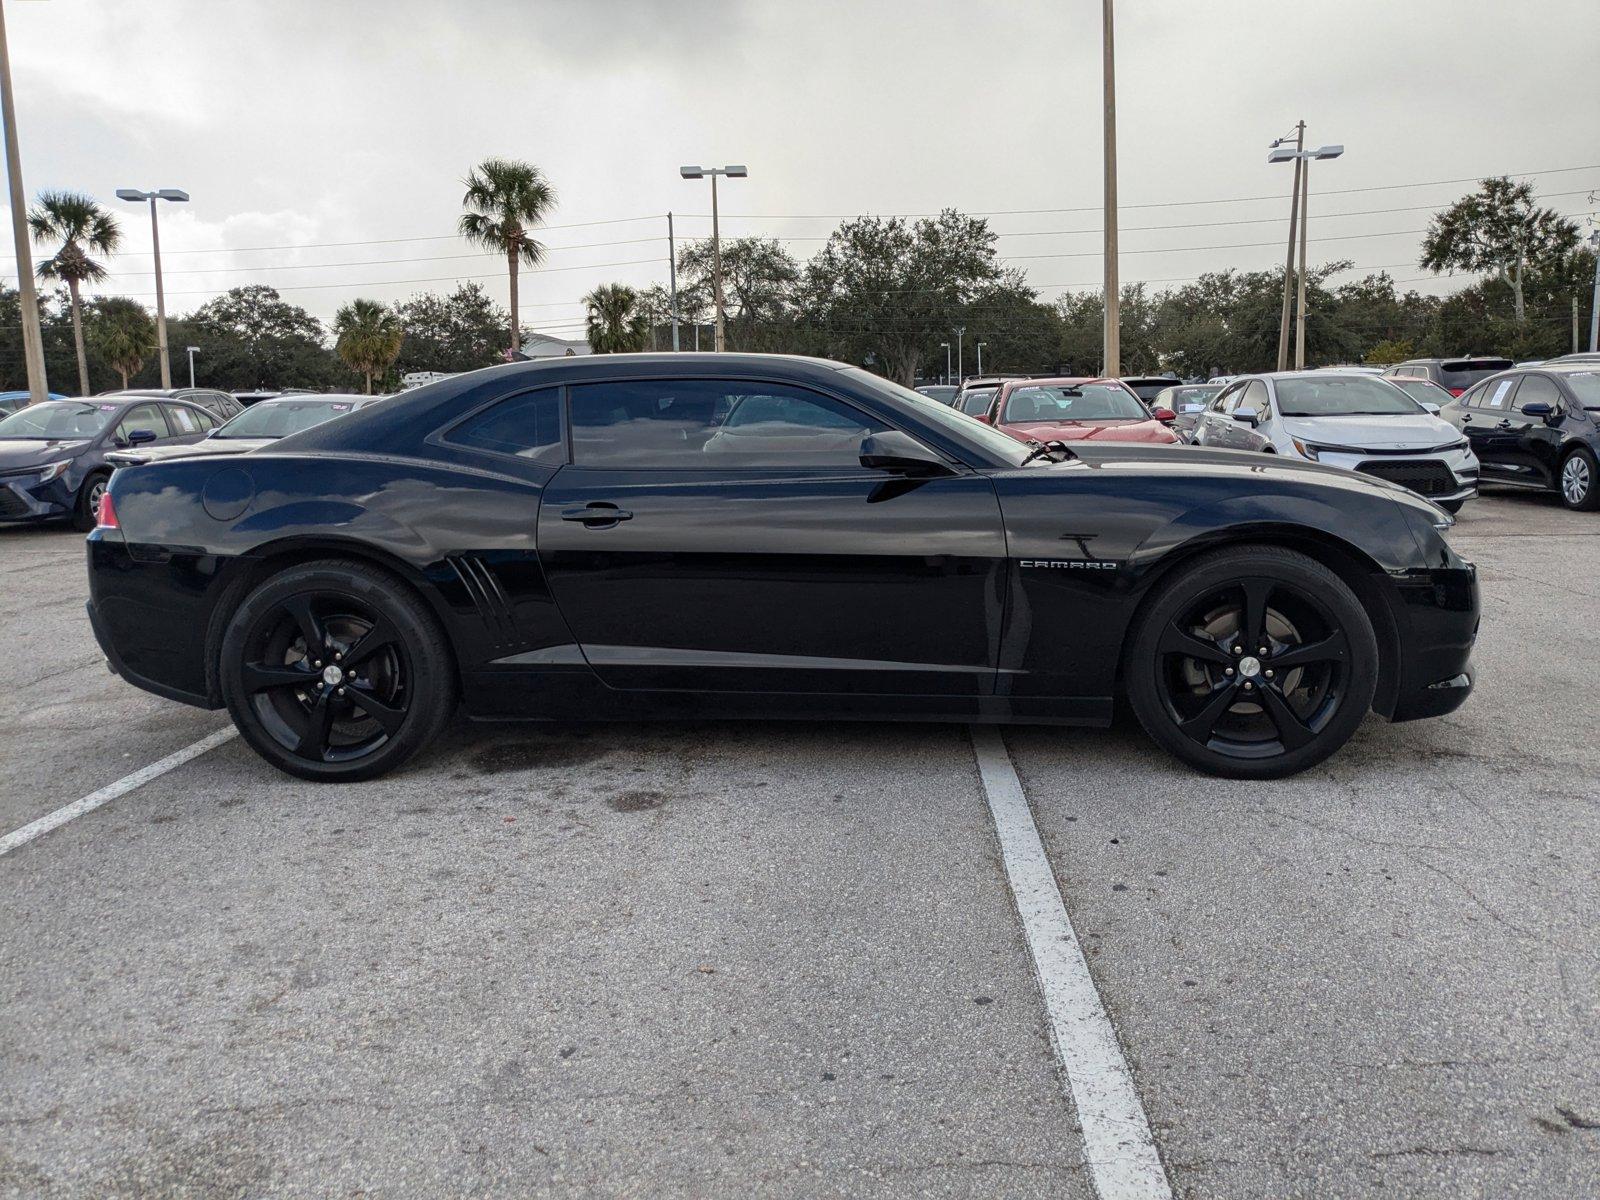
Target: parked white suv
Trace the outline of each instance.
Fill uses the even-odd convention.
[[[1199,445],[1282,454],[1354,470],[1400,484],[1454,512],[1477,491],[1479,464],[1463,434],[1437,415],[1438,406],[1416,400],[1388,381],[1371,375],[1318,370],[1242,376],[1226,387],[1196,420],[1194,442]]]

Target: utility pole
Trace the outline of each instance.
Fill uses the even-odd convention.
[[[980,341],[976,343],[977,359],[977,374],[981,377],[983,374],[983,353],[986,343]]]
[[[1308,219],[1309,158],[1299,161],[1299,261],[1297,275],[1296,333],[1295,342],[1295,370],[1304,370],[1306,363],[1306,306]]]
[[[720,353],[725,350],[724,296],[721,263],[717,179],[721,175],[736,178],[748,177],[747,167],[743,165],[731,165],[707,169],[696,165],[680,167],[680,177],[687,179],[711,178],[712,217],[713,225],[713,282],[715,313],[715,350]]]
[[[956,328],[957,339],[957,363],[958,383],[965,380],[964,368],[964,352],[963,343],[965,330],[964,326]]]
[[[192,388],[196,387],[194,356],[200,352],[200,348],[195,346],[187,346],[186,351],[188,361],[189,387]]]
[[[0,107],[3,111],[4,139],[8,170],[9,193],[14,239],[25,360],[30,404],[43,402],[49,397],[27,220],[26,202],[21,170],[19,146],[2,0],[0,0]]]
[[[1292,277],[1294,272],[1300,183],[1304,165],[1301,155],[1304,148],[1305,121],[1301,120],[1295,125],[1295,169],[1291,200],[1291,218],[1289,228],[1277,361],[1277,371],[1287,370],[1289,358],[1289,328],[1291,316],[1292,288]]]
[[[952,350],[950,342],[943,342],[939,345],[945,350],[946,356],[946,369],[945,382],[947,385],[953,382],[952,365]]]
[[[680,349],[678,296],[676,276],[673,215],[670,211],[666,214],[668,231],[669,251],[670,300],[672,335],[672,350],[677,353]]]
[[[148,202],[151,216],[156,296],[157,324],[161,385],[164,390],[172,388],[164,299],[164,289],[161,265],[157,201],[189,202],[190,197],[186,191],[171,188],[148,191],[124,188],[116,191],[117,198],[130,202]]]
[[[1114,64],[1114,37],[1113,0],[1103,0],[1104,176],[1104,289],[1103,376],[1114,377],[1120,374],[1120,292],[1118,268],[1117,180]]]
[[[1591,315],[1589,337],[1589,352],[1600,352],[1600,230],[1595,230],[1590,239],[1595,251],[1596,261],[1595,276],[1591,300]]]

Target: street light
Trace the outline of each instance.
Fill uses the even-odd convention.
[[[200,348],[195,346],[187,346],[186,353],[188,358],[189,378],[189,387],[195,388],[195,377],[194,356],[200,352]]]
[[[179,189],[162,189],[151,191],[123,188],[116,191],[116,196],[124,201],[149,203],[151,216],[157,309],[157,323],[161,384],[163,390],[172,388],[164,305],[164,298],[156,201],[187,202],[190,198],[188,193]]]
[[[940,346],[945,350],[947,362],[945,381],[947,385],[952,382],[952,350],[950,342],[941,342]]]
[[[1295,370],[1304,369],[1306,345],[1306,298],[1309,174],[1309,162],[1313,160],[1330,160],[1340,157],[1344,151],[1344,145],[1326,145],[1310,150],[1301,148],[1304,130],[1302,121],[1298,127],[1297,147],[1293,149],[1274,143],[1268,158],[1269,163],[1295,161],[1296,205],[1299,223],[1295,352]],[[1285,369],[1287,352],[1288,278],[1286,273],[1284,322],[1280,332],[1280,356],[1279,369]],[[1295,221],[1293,213],[1291,219],[1290,261],[1294,255]]]
[[[43,402],[49,397],[27,221],[25,194],[21,172],[20,156],[2,0],[0,0],[0,108],[3,112],[4,140],[8,169],[9,195],[15,248],[24,350],[30,404]]]
[[[977,365],[976,369],[979,377],[983,377],[983,351],[987,343],[980,341],[976,343],[977,353]]]
[[[1103,78],[1104,240],[1103,260],[1104,278],[1103,375],[1112,378],[1120,374],[1120,294],[1118,260],[1118,219],[1114,63],[1114,39],[1113,0],[1103,0]]]
[[[1301,120],[1295,125],[1294,150],[1289,150],[1286,144],[1289,140],[1287,136],[1276,139],[1270,144],[1269,163],[1293,161],[1296,165],[1291,194],[1291,210],[1280,320],[1280,330],[1277,360],[1277,371],[1287,370],[1289,347],[1289,326],[1291,315],[1291,277],[1293,273],[1296,244],[1299,188],[1303,166],[1301,157],[1304,141],[1305,122]]]
[[[731,165],[706,169],[696,165],[680,167],[680,176],[685,179],[711,178],[712,215],[713,223],[713,272],[715,319],[715,337],[714,348],[719,353],[725,351],[725,332],[724,301],[720,252],[720,239],[717,190],[717,177],[745,178],[749,175],[745,165]]]

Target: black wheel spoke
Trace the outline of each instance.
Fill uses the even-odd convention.
[[[1262,706],[1278,733],[1280,740],[1288,751],[1296,750],[1311,741],[1315,736],[1313,730],[1295,713],[1286,700],[1275,687],[1268,685],[1259,688],[1256,693],[1260,698]]]
[[[241,679],[246,692],[255,693],[281,688],[304,688],[314,685],[315,675],[301,668],[286,666],[274,666],[259,662],[242,664]]]
[[[346,669],[353,669],[385,647],[397,644],[399,640],[399,633],[388,621],[380,616],[374,625],[345,651],[342,661]]]
[[[1200,661],[1218,664],[1231,664],[1232,658],[1224,648],[1208,637],[1196,634],[1172,622],[1165,631],[1158,649],[1164,654],[1175,654]]]
[[[1180,729],[1186,736],[1203,743],[1209,740],[1220,720],[1238,697],[1236,684],[1229,680],[1214,687],[1199,711],[1192,717],[1180,723]]]
[[[322,659],[327,642],[326,632],[314,610],[309,596],[291,596],[283,602],[283,608],[293,619],[304,642],[306,658],[315,660]]]
[[[1255,654],[1260,647],[1266,646],[1266,617],[1269,599],[1274,587],[1272,581],[1258,578],[1244,580],[1241,584],[1244,602],[1241,613],[1240,634],[1245,654]]]
[[[302,757],[325,760],[333,721],[332,705],[327,693],[321,693],[314,701],[307,715],[305,728],[301,733],[293,752]]]
[[[346,698],[356,707],[378,722],[386,734],[392,736],[397,733],[406,716],[406,709],[387,704],[365,687],[352,687],[347,689]]]
[[[1348,640],[1342,630],[1335,630],[1323,638],[1287,648],[1271,656],[1270,665],[1276,670],[1280,671],[1322,662],[1343,661],[1348,657]]]

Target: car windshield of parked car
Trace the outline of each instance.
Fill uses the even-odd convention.
[[[1397,387],[1385,381],[1370,376],[1337,376],[1331,374],[1325,377],[1280,379],[1276,384],[1279,411],[1285,417],[1311,417],[1361,415],[1414,415],[1423,411],[1418,403]]]
[[[1454,399],[1448,391],[1429,380],[1403,377],[1392,377],[1387,381],[1403,390],[1414,399],[1443,406]]]
[[[1000,418],[1000,424],[1017,424],[1124,419],[1144,420],[1150,416],[1139,400],[1122,387],[1106,384],[1087,384],[1077,387],[1062,385],[1034,385],[1016,388],[1007,398]]]
[[[910,389],[860,368],[852,367],[842,372],[865,389],[913,405],[918,418],[930,425],[946,430],[959,441],[979,444],[992,455],[1014,465],[1021,465],[1028,456],[1028,445],[994,428],[961,415],[953,408],[929,399]]]
[[[49,401],[26,407],[0,421],[0,439],[58,440],[95,437],[103,431],[123,406],[119,404],[105,404],[75,401]]]
[[[218,428],[211,436],[216,439],[279,439],[311,428],[353,410],[355,404],[350,401],[263,401],[245,410]]]
[[[1587,410],[1600,410],[1600,372],[1564,372],[1561,377],[1581,405]]]

